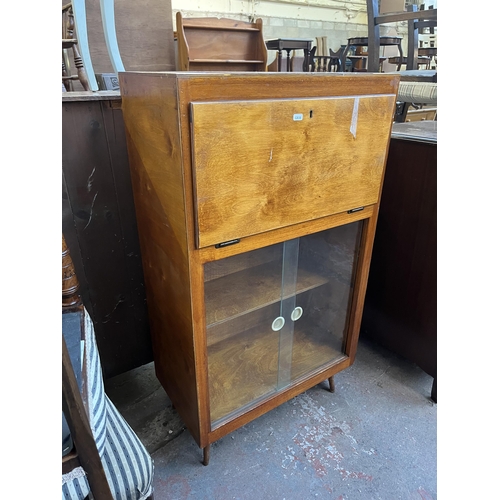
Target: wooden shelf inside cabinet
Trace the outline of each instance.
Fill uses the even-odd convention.
[[[282,267],[273,262],[256,267],[243,270],[207,283],[206,288],[206,322],[209,327],[265,307],[284,299],[287,295],[282,296]],[[324,277],[303,271],[294,289],[295,294],[302,293],[329,282]],[[243,291],[238,296],[234,296],[234,290]]]
[[[244,73],[182,71],[178,72],[124,72],[119,74],[150,321],[156,374],[196,442],[204,451],[203,462],[206,466],[211,443],[328,378],[333,393],[333,376],[354,362],[382,182],[399,81],[398,75],[351,73]],[[210,33],[208,22],[196,32]]]
[[[267,53],[262,32],[262,20],[258,19],[253,23],[221,18],[184,18],[179,11],[176,15],[178,47],[178,59],[179,69],[183,71],[265,71],[267,64]]]
[[[254,64],[261,64],[265,61],[260,60],[256,60],[232,59],[193,59],[189,62],[192,64],[194,63],[207,64],[241,64],[245,63]]]
[[[277,392],[276,382],[279,360],[279,334],[270,330],[264,324],[256,327],[247,335],[232,337],[228,342],[221,342],[208,348],[209,358],[211,418],[215,426],[223,419],[234,418],[236,413],[242,413],[247,405],[257,402]],[[311,331],[305,332],[297,329],[294,333],[293,366],[291,378],[295,380],[307,375],[312,369],[316,369],[334,360],[342,359],[345,354],[332,346],[329,334],[320,328],[316,328]],[[241,349],[242,342],[246,348]]]

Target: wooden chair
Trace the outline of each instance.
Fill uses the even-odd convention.
[[[340,59],[344,49],[341,47],[336,53],[332,49],[328,49],[329,55],[326,54],[322,55],[317,55],[317,50],[318,46],[314,46],[311,50],[310,55],[310,59],[309,72],[335,72],[340,71],[341,65],[341,61]]]
[[[62,49],[63,53],[62,62],[62,81],[66,91],[73,91],[73,81],[78,80],[86,91],[91,90],[87,74],[78,47],[78,40],[76,39],[73,6],[71,2],[62,7]],[[75,75],[70,74],[70,70],[71,66],[68,51],[71,50],[73,55],[74,64],[76,68],[77,74]]]
[[[381,43],[380,30],[380,25],[402,21],[408,21],[408,35],[407,70],[413,70],[418,68],[418,34],[420,30],[426,27],[432,28],[437,26],[437,9],[431,9],[416,11],[416,5],[410,6],[410,11],[379,14],[379,0],[367,0],[368,32],[368,57],[367,68],[368,72],[379,72],[379,56]],[[401,53],[399,58],[403,59],[403,54]]]
[[[69,427],[73,449],[62,457],[63,497],[71,499],[86,497],[91,493],[95,500],[112,500],[118,497],[129,500],[136,500],[149,494],[148,499],[152,499],[152,488],[153,468],[151,458],[135,434],[105,394],[101,371],[99,356],[92,324],[78,293],[79,284],[74,269],[73,263],[63,235],[62,240],[62,300],[63,322],[62,357],[62,405],[63,415]],[[108,439],[110,427],[114,436],[119,435],[119,451]],[[84,343],[83,362],[80,353],[81,339]],[[122,455],[129,456],[131,461],[126,463],[121,459]],[[143,472],[132,468],[140,462]],[[107,478],[120,477],[120,481],[111,481]]]
[[[403,56],[402,60],[399,56],[388,57],[388,63],[397,65],[397,71],[400,71],[402,66],[408,66],[408,58]],[[430,69],[431,58],[427,56],[419,56],[417,64],[419,70],[421,66],[425,69]]]
[[[177,12],[176,17],[178,52],[178,65],[180,71],[266,71],[267,63],[267,49],[264,41],[262,29],[262,19],[258,19],[253,23],[221,18],[183,18],[181,12]]]
[[[394,122],[403,122],[407,121],[407,115],[410,111],[410,120],[411,116],[410,108],[412,107],[419,111],[427,109],[424,106],[432,106],[427,110],[434,120],[437,114],[437,82],[405,81],[401,81],[399,85],[397,101]],[[422,115],[426,111],[421,111]]]
[[[341,47],[337,52],[335,52],[328,48],[328,36],[323,36],[321,37],[316,37],[316,45],[311,49],[309,59],[310,62],[309,67],[309,72],[331,72],[340,71],[340,61],[345,47]]]
[[[75,446],[70,453],[63,458],[62,465],[62,474],[70,474],[74,469],[81,468],[85,471],[90,490],[96,500],[113,500],[113,498],[92,433],[74,373],[66,343],[63,335],[62,342],[62,407]]]
[[[342,54],[340,63],[342,71],[346,71],[347,59],[352,62],[351,71],[370,72],[369,64],[372,49],[369,46],[369,37],[354,37],[348,39]],[[381,71],[382,63],[388,58],[384,56],[380,56],[380,46],[389,47],[393,46],[397,48],[401,58],[403,55],[402,47],[401,45],[402,37],[396,36],[385,36],[378,38],[378,46],[374,58],[377,62],[377,69],[374,71]],[[351,54],[354,47],[355,53]]]
[[[74,446],[70,453],[64,456],[62,460],[62,474],[70,474],[75,470],[83,470],[86,474],[90,489],[95,499],[111,500],[113,499],[92,432],[74,371],[80,367],[74,367],[71,361],[65,338],[63,333],[62,340],[62,409],[69,428]],[[80,316],[83,312],[83,305],[78,294],[79,285],[69,251],[63,235],[62,240],[62,306],[63,314],[73,314]]]

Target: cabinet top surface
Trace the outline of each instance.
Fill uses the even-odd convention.
[[[279,79],[283,78],[294,79],[356,79],[364,80],[372,78],[382,80],[390,80],[394,78],[399,81],[399,75],[392,73],[354,73],[350,72],[324,73],[292,72],[275,72],[239,71],[125,71],[117,74],[121,76],[128,75],[145,75],[162,77],[163,76],[171,76],[184,79],[190,79],[202,77],[207,78],[219,78],[221,77],[239,79],[243,77],[246,79]]]
[[[437,121],[425,120],[417,122],[393,123],[391,137],[394,139],[400,139],[431,143],[437,143]]]
[[[121,96],[119,91],[75,91],[73,92],[62,92],[62,102],[69,102],[92,101],[99,101],[120,100]]]
[[[146,94],[153,88],[165,88],[175,83],[181,88],[189,89],[188,94],[179,93],[179,99],[183,100],[189,96],[189,100],[215,100],[254,98],[297,97],[340,95],[397,94],[400,78],[399,74],[367,73],[319,73],[279,72],[222,72],[214,71],[202,72],[192,71],[160,72],[119,72],[121,92],[123,97],[136,95],[140,93]]]

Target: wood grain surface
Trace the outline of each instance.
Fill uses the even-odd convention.
[[[195,344],[193,332],[192,298],[191,294],[185,204],[179,129],[177,125],[177,92],[175,80],[171,79],[171,85],[156,79],[133,88],[134,98],[128,98],[129,89],[127,85],[129,74],[120,75],[120,83],[124,83],[122,107],[126,125],[127,140],[142,256],[152,337],[156,374],[185,423],[197,442],[201,443],[199,408],[197,385],[200,379],[196,374],[204,365],[195,362]]]
[[[205,287],[207,327],[266,306],[289,297],[282,294],[282,261],[277,261],[238,272],[211,282]],[[321,276],[303,269],[294,289],[296,295],[326,283],[327,279]]]
[[[414,362],[432,377],[437,377],[437,182],[437,145],[424,128],[418,143],[413,139],[400,136],[391,138],[380,212],[374,246],[361,329],[361,334],[376,341],[385,347]],[[415,129],[419,124],[401,124]]]
[[[171,0],[146,0],[139,2],[128,0],[115,0],[115,12],[116,34],[121,57],[126,70],[161,71],[175,70],[175,60],[172,11]],[[101,17],[100,0],[86,0],[88,37],[93,66],[96,73],[114,73],[106,45]]]
[[[269,325],[260,325],[247,332],[209,347],[209,370],[211,419],[213,423],[236,411],[243,412],[245,406],[269,394],[277,391],[279,347],[279,332],[272,331]],[[296,326],[293,335],[293,351],[291,380],[295,380],[323,365],[339,360],[344,354],[333,346],[332,337],[324,329],[310,328],[305,332]]]
[[[193,137],[193,166],[196,192],[195,197],[199,248],[246,236],[376,203],[384,167],[386,144],[390,131],[393,95],[321,99],[240,101],[239,102],[192,103]],[[381,126],[373,127],[373,121],[378,121]]]
[[[387,149],[399,79],[398,75],[173,72],[167,73],[121,72],[120,82],[147,291],[157,375],[197,443],[201,448],[350,365],[355,352]],[[277,262],[272,252],[256,260],[244,253],[357,221],[356,230],[325,241],[326,258],[320,273],[329,283],[317,288],[315,268],[300,265],[298,283],[306,276],[305,292],[298,295],[297,302],[331,308],[322,321],[329,321],[335,331],[334,337],[311,308],[297,323],[290,384],[276,393],[278,337],[268,324],[279,307],[279,286],[265,286],[265,280],[277,281],[267,266]],[[357,244],[350,259],[339,261],[337,268],[328,266],[339,258],[333,246]],[[235,245],[218,248],[214,247],[235,233],[242,237]],[[317,263],[313,247],[319,242],[311,240],[310,259]],[[304,119],[292,121],[297,105]],[[329,302],[318,297],[330,293],[337,295]],[[360,205],[367,205],[361,212],[346,212]],[[342,321],[333,319],[336,310],[343,315]],[[226,257],[234,258],[225,270]],[[222,321],[208,328],[207,321]],[[263,275],[254,272],[262,265]]]
[[[229,71],[233,72],[252,71],[265,71],[267,63],[267,52],[262,31],[262,19],[258,19],[254,22],[247,22],[224,18],[184,18],[181,12],[176,13],[176,22],[178,38],[178,69],[185,71]]]
[[[153,360],[142,265],[123,118],[121,109],[111,106],[112,100],[102,99],[90,101],[67,101],[62,103],[62,220],[63,231],[80,284],[81,299],[93,320],[105,378],[116,376]]]

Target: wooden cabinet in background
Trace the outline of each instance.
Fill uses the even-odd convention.
[[[156,374],[198,445],[204,449],[204,464],[208,463],[209,446],[214,441],[328,378],[333,392],[333,375],[353,364],[354,360],[399,78],[383,75],[212,73],[124,73],[120,74],[125,125],[151,327]]]
[[[437,121],[421,121],[410,123],[395,123],[392,132],[372,261],[363,317],[361,334],[377,342],[413,362],[434,378],[430,397],[437,403]]]
[[[108,379],[150,362],[153,358],[141,256],[131,182],[120,93],[112,91],[86,92],[62,92],[62,229],[79,279],[81,299],[93,320],[104,378]]]

